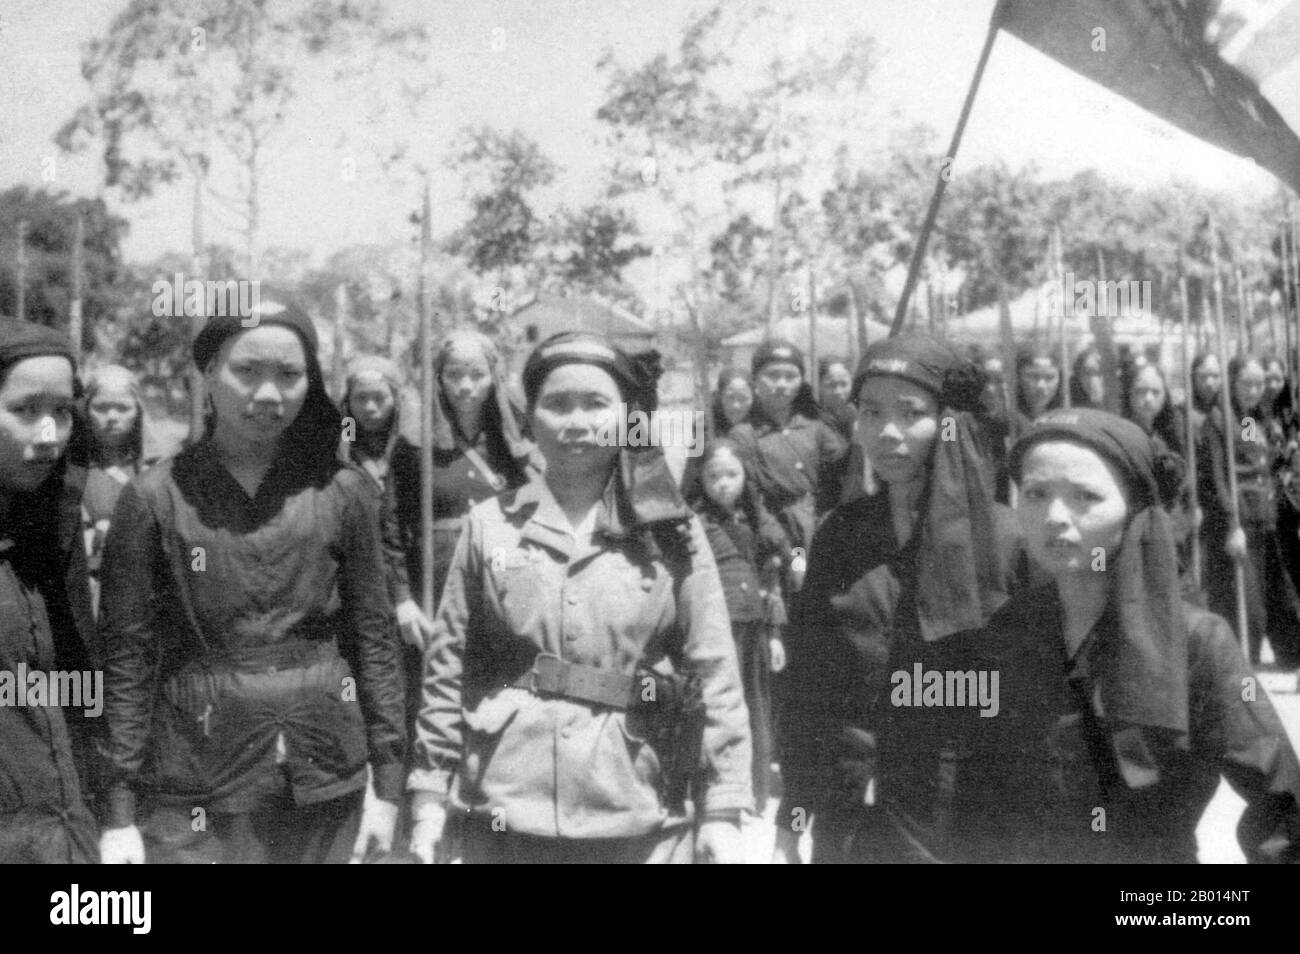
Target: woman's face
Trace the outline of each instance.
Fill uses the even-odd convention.
[[[1152,365],[1146,365],[1139,370],[1132,383],[1129,397],[1130,405],[1134,418],[1145,430],[1150,431],[1156,417],[1164,406],[1166,398],[1165,387],[1157,370]]]
[[[904,484],[919,479],[924,473],[938,429],[938,409],[935,397],[915,384],[898,378],[883,376],[866,378],[859,394],[857,436],[875,473],[889,484]]]
[[[368,434],[382,433],[390,426],[395,410],[395,398],[391,388],[382,375],[376,372],[366,372],[354,377],[349,399],[349,410],[361,431]]]
[[[1053,577],[1079,573],[1100,572],[1116,560],[1129,510],[1121,480],[1112,467],[1094,451],[1074,442],[1050,440],[1033,445],[1023,460],[1017,513],[1031,559]]]
[[[484,355],[471,353],[450,355],[442,368],[441,384],[450,406],[459,414],[477,414],[482,408],[493,385],[491,374],[487,359]]]
[[[1081,387],[1090,404],[1094,406],[1101,406],[1104,401],[1104,387],[1100,356],[1093,354],[1084,361],[1080,369],[1081,381]]]
[[[256,446],[276,441],[296,419],[304,404],[309,390],[307,360],[301,340],[292,329],[277,325],[261,325],[237,334],[224,342],[218,354],[205,373],[218,431],[230,438]]]
[[[1257,360],[1249,360],[1241,368],[1235,380],[1234,387],[1234,395],[1238,409],[1244,411],[1254,408],[1260,404],[1264,394],[1265,382],[1264,370]]]
[[[21,360],[10,367],[0,387],[0,492],[8,494],[35,490],[49,475],[66,448],[72,431],[74,395],[72,367],[67,358],[56,356],[37,356]]]
[[[606,370],[587,364],[565,364],[551,371],[542,382],[532,414],[532,430],[539,450],[545,459],[548,473],[590,474],[608,471],[619,451],[617,444],[603,442],[598,435],[613,433],[622,396],[616,382]]]
[[[1270,360],[1265,371],[1265,399],[1271,405],[1279,396],[1283,388],[1285,380],[1284,370],[1280,361]]]
[[[743,465],[729,448],[723,447],[713,454],[703,468],[702,477],[704,489],[709,498],[725,508],[733,507],[744,486],[745,474]]]
[[[1040,356],[1033,359],[1030,363],[1023,366],[1020,371],[1020,384],[1022,396],[1033,417],[1045,411],[1056,395],[1059,385],[1060,373],[1050,358]]]
[[[728,422],[733,426],[745,420],[749,413],[754,401],[754,395],[752,389],[746,381],[740,378],[735,378],[728,382],[721,393],[721,403]]]
[[[831,364],[820,380],[821,397],[826,406],[833,409],[844,406],[847,402],[852,383],[852,378],[846,366],[839,363]]]
[[[1193,386],[1197,399],[1203,404],[1208,404],[1218,398],[1222,380],[1221,368],[1216,357],[1209,356],[1199,365],[1193,376]]]
[[[756,397],[764,411],[770,416],[783,416],[789,413],[796,395],[803,381],[802,373],[797,365],[787,362],[773,362],[764,366],[759,372],[756,379]]]
[[[129,387],[125,383],[113,382],[98,388],[88,405],[89,421],[94,440],[97,445],[117,450],[129,441],[139,415],[139,410]]]

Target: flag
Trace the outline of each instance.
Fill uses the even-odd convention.
[[[997,12],[1000,27],[1064,65],[1106,87],[1187,132],[1225,150],[1252,159],[1300,193],[1300,66],[1300,0],[1003,0]]]

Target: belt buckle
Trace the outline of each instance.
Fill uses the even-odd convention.
[[[547,653],[539,653],[535,658],[532,669],[531,690],[536,694],[544,693],[551,694],[564,694],[567,680],[565,677],[567,672],[564,660],[555,654]]]

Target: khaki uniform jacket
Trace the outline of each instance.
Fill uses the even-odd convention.
[[[435,622],[435,632],[425,658],[423,696],[410,789],[450,794],[453,807],[500,822],[508,831],[546,837],[579,838],[629,837],[655,831],[671,821],[659,795],[660,758],[624,712],[562,697],[540,695],[509,685],[530,669],[537,653],[551,653],[571,662],[632,675],[639,663],[695,669],[702,678],[706,715],[703,742],[704,772],[697,812],[735,811],[751,808],[750,743],[747,714],[719,575],[698,518],[690,518],[692,560],[675,596],[673,577],[663,557],[601,510],[589,540],[579,540],[542,478],[472,508],[456,551]]]

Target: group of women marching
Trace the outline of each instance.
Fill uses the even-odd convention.
[[[104,674],[102,718],[60,701],[0,708],[0,861],[322,862],[462,859],[469,862],[731,862],[743,860],[742,822],[778,798],[775,859],[796,862],[808,831],[814,861],[1195,861],[1195,825],[1223,775],[1248,802],[1238,838],[1250,860],[1300,860],[1300,764],[1234,635],[1222,567],[1245,567],[1252,662],[1266,641],[1278,666],[1300,666],[1295,587],[1294,418],[1273,362],[1244,358],[1226,369],[1237,418],[1259,423],[1228,452],[1210,362],[1199,363],[1189,423],[1152,364],[1125,370],[1122,418],[1094,408],[1106,383],[1080,363],[1072,407],[1059,408],[1060,370],[1050,355],[1026,354],[1014,370],[1024,405],[1003,409],[979,360],[935,339],[909,334],[872,344],[855,367],[831,361],[818,368],[819,404],[802,353],[786,341],[765,342],[747,369],[720,376],[706,445],[678,481],[659,446],[614,446],[603,439],[612,416],[657,408],[658,356],[627,354],[596,334],[560,333],[534,347],[513,390],[495,345],[477,332],[453,332],[438,353],[430,449],[412,427],[421,413],[392,362],[362,357],[350,366],[340,407],[327,398],[312,321],[287,297],[265,295],[257,322],[213,317],[192,346],[207,388],[205,428],[179,455],[155,461],[139,390],[126,370],[102,367],[79,386],[70,345],[47,328],[4,319],[0,334],[0,669]],[[432,521],[435,613],[421,606],[425,522]],[[1188,535],[1199,537],[1207,599],[1189,587]],[[1196,487],[1182,466],[1188,423],[1202,456]]]

